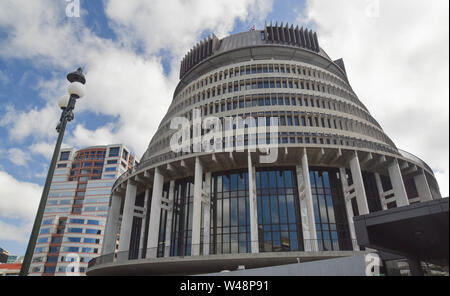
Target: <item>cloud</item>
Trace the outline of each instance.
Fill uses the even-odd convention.
[[[119,0],[107,0],[105,6],[106,12],[111,21],[112,26],[122,42],[133,44],[142,45],[148,53],[156,53],[161,49],[169,49],[177,56],[183,55],[194,43],[198,42],[198,37],[206,30],[213,32],[220,38],[224,36],[233,29],[235,20],[256,19],[263,19],[272,8],[272,0],[218,0],[214,1],[204,0],[195,0],[191,1],[179,0],[166,1],[162,0],[154,0],[150,6],[146,0],[131,0],[126,2]]]
[[[31,159],[31,158],[30,154],[25,152],[22,150],[18,148],[12,148],[8,150],[8,159],[13,163],[19,166],[21,166],[28,167],[28,163]]]
[[[114,117],[113,121],[104,122],[94,130],[90,130],[82,123],[77,123],[73,133],[66,134],[64,142],[78,146],[124,142],[139,156],[143,154],[161,119],[172,99],[173,92],[178,82],[179,59],[200,37],[204,31],[213,31],[218,35],[224,35],[231,31],[236,20],[243,20],[247,18],[264,18],[272,6],[272,0],[207,1],[203,0],[187,1],[153,1],[151,5],[144,1],[135,0],[125,2],[112,0],[104,2],[106,13],[119,41],[99,38],[83,25],[81,19],[76,20],[65,18],[65,6],[48,0],[20,1],[3,1],[0,5],[0,28],[7,28],[11,32],[6,39],[0,42],[0,57],[29,59],[36,65],[54,66],[58,69],[71,69],[83,64],[87,80],[87,96],[77,103],[76,113],[87,111]],[[55,104],[59,96],[65,93],[63,78],[53,75],[51,79],[37,81],[36,87],[41,97],[49,103],[41,109],[35,108],[27,112],[14,110],[11,106],[5,116],[11,120],[1,119],[0,124],[9,128],[9,138],[14,141],[22,141],[31,135],[35,144],[55,137],[54,128],[60,113]],[[163,58],[171,65],[171,72],[166,74],[162,65]],[[41,151],[45,147],[33,145],[33,152]]]
[[[55,146],[55,145],[50,143],[44,142],[39,142],[30,146],[30,150],[33,154],[42,155],[48,160],[50,160],[53,154],[53,153]]]
[[[350,0],[346,1],[322,0],[308,0],[303,14],[299,16],[298,21],[310,23],[317,29],[320,44],[334,60],[343,57],[349,78],[353,88],[361,100],[400,149],[406,150],[420,157],[432,167],[441,170],[436,175],[443,195],[448,196],[449,188],[448,182],[449,162],[449,83],[449,14],[448,10],[449,2],[445,0],[438,0],[426,2],[418,0],[412,1],[389,0],[371,1]]]
[[[30,233],[32,228],[32,223],[28,223],[22,224],[18,226],[6,223],[1,220],[0,221],[0,229],[2,230],[0,233],[0,240],[3,241],[10,241],[22,243],[27,243],[29,238]]]
[[[21,218],[28,220],[34,219],[42,191],[42,187],[34,183],[19,181],[4,171],[0,171],[0,216],[6,218],[10,218],[14,219]]]
[[[35,107],[29,111],[18,111],[12,106],[7,106],[3,119],[0,120],[0,126],[8,127],[8,132],[10,140],[20,142],[30,136],[31,136],[35,139],[49,139],[54,138],[56,133],[55,130],[59,117],[60,111],[58,105],[49,103],[44,107],[40,109]]]

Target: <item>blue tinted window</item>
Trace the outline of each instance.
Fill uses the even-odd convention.
[[[101,230],[93,229],[86,229],[86,233],[89,234],[101,234]]]
[[[49,228],[45,228],[40,230],[40,234],[49,234],[50,233],[50,229]]]
[[[70,242],[81,242],[81,238],[77,237],[69,237],[66,239]]]

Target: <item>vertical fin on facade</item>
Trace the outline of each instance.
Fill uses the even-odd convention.
[[[208,57],[214,54],[214,53],[218,48],[220,44],[219,39],[213,34],[206,38],[191,49],[188,53],[183,59],[180,66],[180,79],[193,67]]]
[[[314,32],[311,30],[300,28],[299,30],[298,24],[294,29],[294,26],[287,23],[284,26],[282,22],[279,26],[277,21],[273,26],[272,22],[269,24],[265,23],[265,27],[264,30],[266,43],[279,43],[296,46],[308,49],[315,52],[319,52],[320,50],[316,32]]]

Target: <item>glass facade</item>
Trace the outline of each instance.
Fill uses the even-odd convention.
[[[233,171],[235,172],[219,173],[212,175],[211,198],[211,223],[210,240],[211,244],[210,253],[215,254],[242,253],[246,253],[250,252],[250,222],[248,190],[248,171]]]
[[[256,173],[256,186],[258,210],[258,218],[259,248],[261,252],[296,251],[303,250],[303,241],[301,229],[301,221],[295,168],[290,169],[268,170],[258,170]]]
[[[310,168],[310,174],[314,212],[318,244],[319,251],[352,250],[352,244],[349,229],[345,206],[345,202],[339,173],[337,169],[329,168]]]
[[[192,221],[194,191],[194,180],[190,178],[177,181],[175,182],[174,199],[174,206],[172,220],[171,247],[170,252],[171,256],[189,256],[191,253]]]
[[[296,171],[296,167],[281,167],[277,168],[257,168],[255,176],[257,203],[259,252],[303,251],[309,249],[325,251],[353,250],[339,171],[335,168],[310,168],[310,175],[317,240],[307,242],[303,239],[301,214]],[[248,169],[214,173],[211,175],[210,194],[210,221],[209,254],[251,253],[249,190]],[[194,188],[193,177],[174,181],[173,198],[169,197],[169,183],[165,183],[163,189],[163,198],[173,200],[174,205],[172,218],[164,207],[161,210],[157,257],[172,256],[190,256],[191,252]],[[142,219],[134,217],[130,245],[129,259],[137,259],[139,255],[139,241],[144,239],[142,258],[146,256],[146,247],[149,218],[143,226]],[[371,212],[381,209],[373,174],[363,173]],[[144,191],[137,195],[136,206],[144,206]],[[200,232],[201,238],[200,254],[203,254],[204,242],[203,227]],[[168,219],[171,219],[171,232],[166,234]],[[147,215],[150,214],[151,197],[148,199]],[[202,225],[204,225],[203,216],[206,206],[202,203]],[[146,228],[144,237],[140,237],[142,227]],[[170,246],[166,246],[166,237],[170,242]],[[205,188],[205,176],[203,176],[203,188]]]

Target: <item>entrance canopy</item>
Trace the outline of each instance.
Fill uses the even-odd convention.
[[[445,198],[382,211],[360,216],[354,218],[355,229],[359,245],[370,248],[400,255],[406,257],[441,265],[448,265],[449,249],[449,207],[448,198]]]

